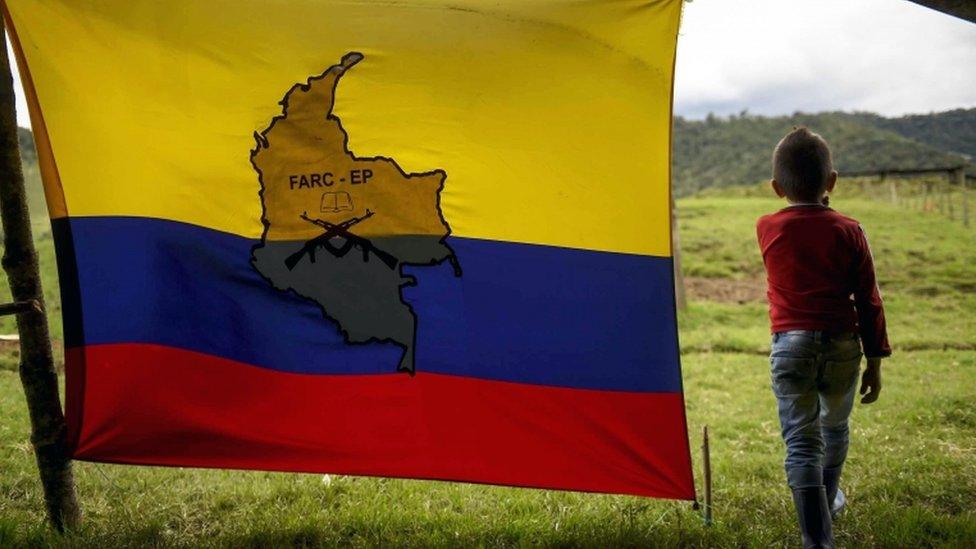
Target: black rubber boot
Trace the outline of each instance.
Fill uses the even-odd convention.
[[[839,481],[843,465],[835,467],[823,469],[823,478],[825,486],[827,501],[829,506],[832,519],[834,519],[842,512],[846,505],[846,497],[842,490],[839,489]]]
[[[798,516],[804,549],[813,549],[820,548],[831,549],[835,547],[832,532],[832,522],[828,505],[825,486],[793,489],[793,497]]]

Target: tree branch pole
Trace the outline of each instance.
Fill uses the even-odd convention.
[[[80,510],[76,498],[70,460],[67,453],[65,422],[60,400],[57,375],[55,371],[36,253],[33,243],[18,141],[13,83],[6,47],[0,47],[0,154],[0,209],[4,242],[3,265],[14,302],[36,302],[38,307],[24,307],[16,313],[20,338],[21,356],[19,370],[26,397],[32,430],[31,439],[35,452],[50,522],[59,531],[76,526],[80,521]],[[5,38],[5,28],[0,17],[0,38]]]
[[[25,312],[38,311],[43,311],[41,304],[35,300],[28,300],[30,301],[17,302],[6,304],[0,304],[0,316],[5,316],[13,314],[20,314]]]

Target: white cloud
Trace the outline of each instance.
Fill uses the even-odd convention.
[[[16,101],[16,106],[17,120],[19,125],[25,127],[31,127],[29,117],[27,103],[22,88],[19,74],[16,68],[16,64],[14,54],[9,38],[6,42],[8,58],[10,60],[11,72],[13,76]]]
[[[867,110],[892,115],[976,106],[976,25],[902,0],[697,0],[686,4],[679,41],[675,91],[675,114],[698,118],[710,112],[726,114],[746,109],[757,114],[788,114],[794,111]]]

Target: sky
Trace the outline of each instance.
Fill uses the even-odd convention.
[[[694,0],[685,6],[679,38],[675,85],[675,114],[698,119],[712,112],[720,116],[747,110],[753,114],[780,115],[797,111],[852,110],[871,111],[889,116],[976,107],[976,25],[904,0]]]
[[[709,113],[726,115],[747,110],[754,114],[774,115],[831,110],[871,111],[890,116],[976,107],[976,25],[903,0],[696,0],[686,3],[679,37],[675,84],[675,115],[701,119]],[[14,72],[18,98],[17,111],[19,125],[30,126],[18,75]]]

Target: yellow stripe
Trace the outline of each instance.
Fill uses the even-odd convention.
[[[474,1],[450,3],[436,0],[319,2],[215,1],[132,2],[128,0],[7,0],[34,84],[71,216],[126,215],[174,219],[255,238],[262,234],[259,182],[249,159],[254,131],[264,129],[282,109],[277,103],[293,84],[325,70],[347,52],[359,51],[367,57],[339,82],[334,113],[340,117],[355,155],[392,157],[407,172],[445,171],[447,176],[441,202],[445,219],[458,236],[664,256],[671,254],[668,199],[671,86],[680,1]],[[45,170],[46,185],[56,183]]]

